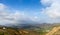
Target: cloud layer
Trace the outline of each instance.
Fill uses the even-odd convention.
[[[14,10],[7,6],[7,5],[0,3],[0,25],[5,25],[5,24],[18,24],[18,23],[20,24],[20,23],[24,23],[25,22],[26,23],[26,22],[33,23],[33,22],[36,22],[39,23],[42,22],[43,23],[43,22],[48,22],[49,24],[50,22],[54,22],[55,23],[55,22],[59,22],[60,21],[60,0],[41,0],[40,2],[41,2],[41,4],[46,8],[42,8],[42,13],[40,13],[40,14],[36,12],[37,14],[39,14],[39,15],[36,15],[36,16],[29,15],[29,13],[24,13],[25,12],[19,11],[19,10]],[[35,15],[35,14],[34,15]],[[39,16],[40,15],[40,16]]]
[[[18,10],[13,10],[9,7],[8,6],[1,3],[0,4],[0,25],[13,24],[20,24],[26,22],[30,23],[31,22],[36,22],[37,20],[35,19],[39,18],[37,16],[33,17],[28,15],[28,14],[21,11],[21,12]]]
[[[49,17],[56,18],[60,17],[60,0],[41,0],[41,3],[45,6],[47,7],[43,9],[44,13],[48,15]]]
[[[40,2],[44,7],[42,9],[42,13],[43,17],[44,17],[42,21],[46,22],[47,23],[60,23],[60,0],[41,0]]]
[[[7,6],[1,3],[0,4],[0,25],[11,24],[15,24],[19,23],[17,22],[26,18],[23,17],[25,17],[24,13],[17,11],[19,10],[14,10],[14,12],[13,14],[13,10],[12,10]]]

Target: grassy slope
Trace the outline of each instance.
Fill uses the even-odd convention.
[[[21,30],[9,29],[0,29],[0,35],[40,35],[40,33],[33,31],[25,30]]]

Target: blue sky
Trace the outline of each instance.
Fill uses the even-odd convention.
[[[15,9],[22,10],[22,11],[27,9],[30,10],[34,11],[35,9],[36,11],[40,10],[41,7],[42,9],[42,5],[40,4],[40,0],[1,0],[1,3],[3,3],[9,6],[14,8]]]
[[[31,22],[44,23],[60,23],[59,20],[60,22],[60,9],[59,11],[60,7],[60,1],[58,0],[0,0],[0,23],[5,24],[11,24],[24,23],[21,21],[24,21],[29,22],[27,21]],[[3,17],[3,18],[2,19],[2,17]]]
[[[40,12],[41,7],[42,9],[42,3],[41,5],[40,0],[1,0],[1,4],[2,3],[8,6],[9,6],[14,9],[18,10],[29,13],[31,16],[31,12],[34,16],[34,12]]]

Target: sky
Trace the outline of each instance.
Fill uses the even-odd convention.
[[[15,24],[28,23],[34,23],[32,24],[37,23],[60,23],[60,0],[0,0],[0,25],[11,24]]]

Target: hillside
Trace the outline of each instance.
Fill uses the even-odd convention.
[[[8,26],[4,26],[0,25],[0,35],[45,35],[51,31],[54,27],[56,27],[60,26],[60,24],[58,23],[54,24],[50,24],[44,23],[42,24],[20,24],[15,26],[15,25]]]
[[[18,29],[11,28],[5,27],[1,27],[0,30],[0,35],[39,35],[41,34],[35,31],[31,30],[30,30]]]

